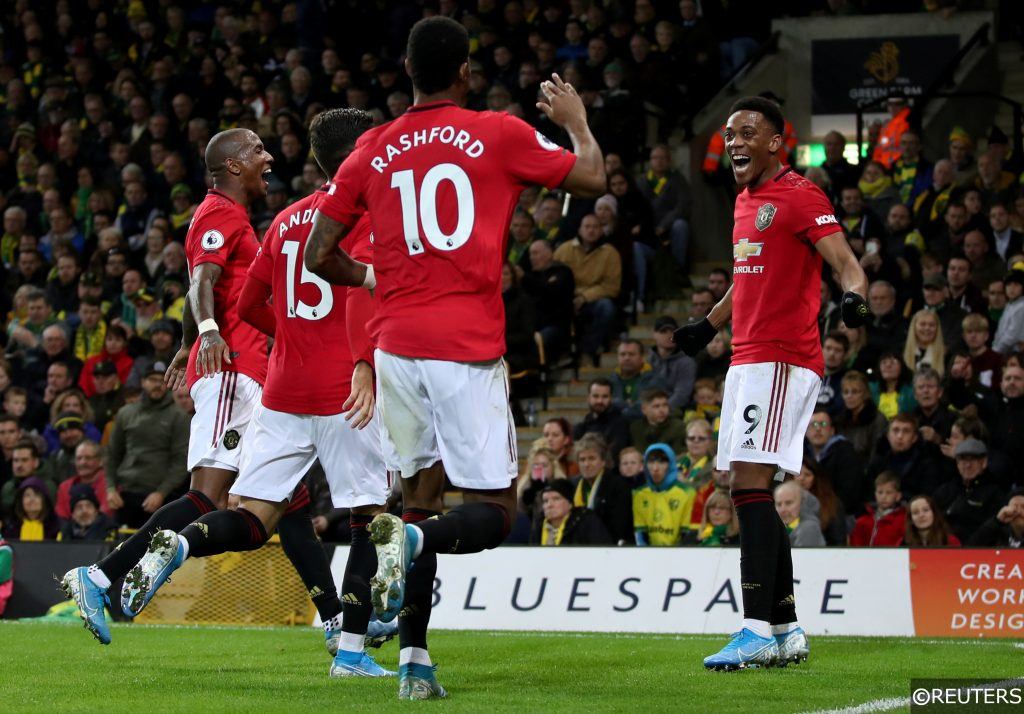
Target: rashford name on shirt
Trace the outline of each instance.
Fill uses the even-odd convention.
[[[476,159],[484,153],[484,144],[478,139],[474,139],[467,131],[447,125],[398,135],[397,140],[398,147],[388,142],[384,147],[384,154],[375,156],[370,161],[370,166],[379,173],[383,173],[385,169],[394,158],[411,149],[437,142],[449,144],[462,151],[470,158]]]

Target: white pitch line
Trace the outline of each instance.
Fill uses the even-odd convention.
[[[908,707],[912,701],[910,697],[895,697],[873,700],[862,704],[844,708],[838,708],[809,712],[804,714],[871,714],[875,712],[882,712],[900,708]],[[1024,678],[1014,678],[960,687],[958,691],[994,689],[998,687],[1013,686],[1019,687]],[[1018,643],[1013,647],[1024,648],[1024,643]]]
[[[874,712],[882,712],[907,707],[911,701],[909,697],[894,697],[874,700],[859,705],[843,708],[838,708],[823,710],[817,710],[807,714],[870,714]]]

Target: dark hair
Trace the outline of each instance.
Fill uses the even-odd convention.
[[[665,390],[657,388],[646,390],[640,395],[642,404],[649,404],[655,400],[661,398],[668,399],[669,395]]]
[[[544,424],[545,426],[550,423],[554,423],[558,425],[563,434],[571,440],[572,438],[572,427],[566,418],[562,417],[554,417],[547,420]]]
[[[731,277],[728,271],[724,268],[720,267],[716,267],[709,271],[709,276],[718,274],[725,278],[727,283],[731,282]]]
[[[916,416],[911,413],[901,412],[894,416],[890,422],[890,424],[898,422],[908,424],[916,432],[919,426],[919,422]]]
[[[832,330],[826,335],[825,340],[831,340],[840,344],[843,348],[844,352],[848,352],[850,348],[850,341],[846,334],[838,330]]]
[[[809,456],[803,456],[803,466],[809,470],[815,476],[812,486],[808,491],[818,499],[820,506],[820,518],[822,529],[826,531],[838,514],[840,502],[832,484],[832,479],[827,470],[822,467],[818,461]],[[815,412],[826,411],[823,409],[816,409]]]
[[[40,457],[40,451],[36,444],[33,440],[25,438],[18,441],[13,448],[12,451],[23,450],[29,450],[32,454],[34,458],[39,459]]]
[[[952,531],[942,511],[931,496],[922,494],[913,497],[908,502],[906,520],[906,528],[903,546],[949,546],[949,539]],[[913,502],[920,499],[926,500],[933,514],[933,523],[929,533],[937,537],[935,542],[924,542],[910,515],[910,507]]]
[[[447,89],[455,83],[460,67],[469,61],[469,40],[467,31],[461,24],[447,17],[435,16],[419,20],[411,29],[407,45],[407,57],[410,66],[412,83],[416,89],[425,94],[434,94]]]
[[[12,414],[6,413],[0,413],[0,424],[11,422],[15,423],[16,425],[20,425],[20,419]]]
[[[729,111],[730,116],[739,111],[750,111],[759,113],[770,123],[777,134],[784,135],[785,127],[785,119],[778,104],[772,100],[757,96],[740,98],[732,106]]]
[[[107,330],[106,335],[107,337],[114,336],[126,342],[128,341],[128,335],[126,330],[120,325],[110,325]]]
[[[367,112],[350,108],[339,108],[323,111],[315,116],[310,124],[309,131],[310,148],[316,161],[329,178],[334,175],[358,138],[373,125],[372,115]]]
[[[885,470],[878,474],[874,480],[874,484],[876,488],[886,484],[892,484],[898,492],[901,488],[901,480],[899,475],[893,471],[889,470]]]
[[[612,384],[609,379],[603,377],[599,377],[590,381],[588,388],[588,393],[595,386],[606,387],[610,389],[612,388]]]

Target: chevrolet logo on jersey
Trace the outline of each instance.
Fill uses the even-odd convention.
[[[734,246],[734,260],[737,262],[745,262],[751,257],[761,256],[764,243],[751,243],[746,237],[738,241]]]

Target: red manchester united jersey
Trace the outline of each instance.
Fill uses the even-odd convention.
[[[780,362],[808,368],[822,375],[824,366],[817,326],[819,308],[822,258],[814,246],[817,241],[833,233],[841,232],[829,201],[820,189],[787,167],[772,179],[754,189],[748,187],[737,197],[734,214],[733,253],[733,364]]]
[[[328,415],[339,413],[350,392],[353,363],[346,326],[346,310],[347,288],[331,285],[305,268],[303,258],[314,211],[327,191],[323,189],[294,203],[277,215],[266,234],[258,255],[248,270],[252,277],[271,287],[272,303],[276,321],[275,337],[262,402],[267,407],[277,411],[299,414]],[[364,216],[346,237],[341,247],[362,261],[369,258],[367,247],[370,241],[369,220]]]
[[[224,364],[225,371],[237,371],[262,384],[266,377],[266,339],[261,333],[240,318],[237,308],[237,299],[246,278],[246,272],[257,252],[258,242],[245,208],[221,192],[210,190],[195,212],[186,237],[185,250],[190,274],[200,264],[213,263],[224,269],[214,286],[214,315],[221,334],[231,351],[231,364]],[[198,339],[191,349],[188,365],[188,389],[198,378],[194,369],[199,345]]]
[[[504,310],[501,298],[501,270],[512,212],[524,185],[559,186],[574,165],[576,156],[546,139],[526,123],[506,114],[464,110],[447,101],[416,106],[394,121],[364,133],[334,179],[336,191],[324,199],[319,211],[349,226],[368,209],[374,236],[374,261],[380,304],[370,329],[379,349],[398,355],[454,361],[483,361],[496,359],[504,353]]]

